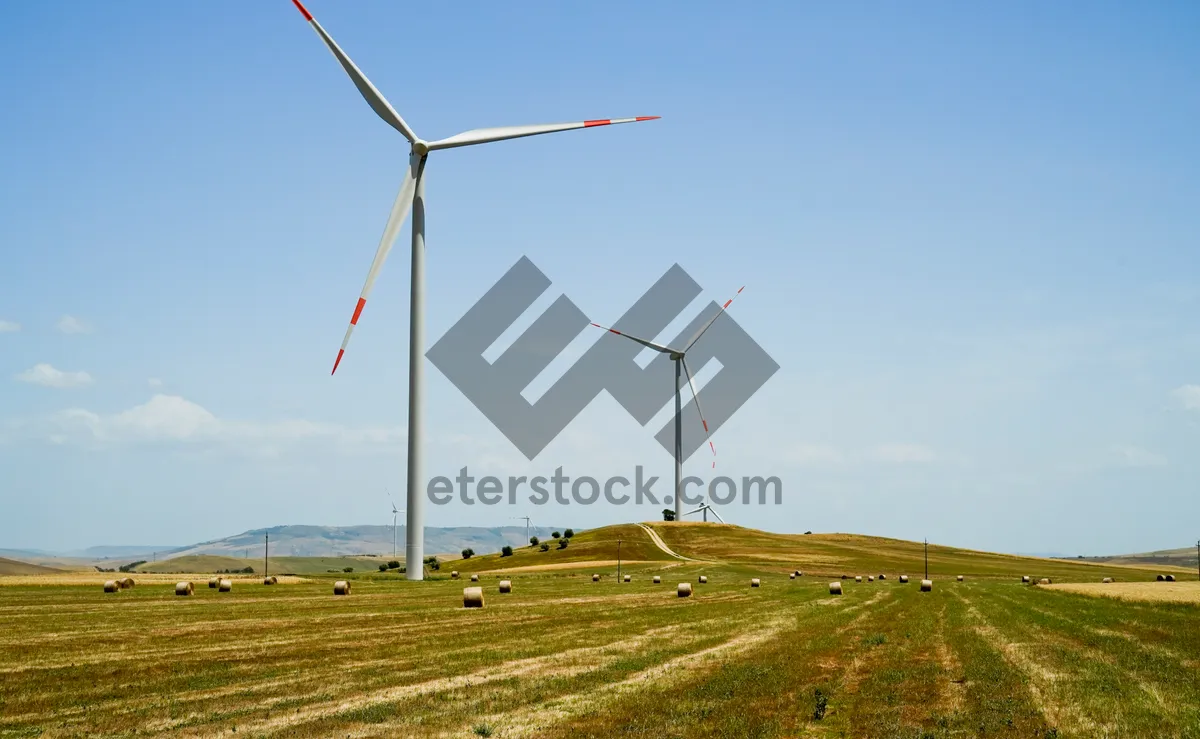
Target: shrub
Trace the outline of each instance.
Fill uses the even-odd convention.
[[[483,737],[489,737],[493,735],[494,729],[489,724],[483,723],[474,726],[472,730],[474,734]]]
[[[128,563],[130,564],[123,565],[118,568],[120,572],[125,573],[132,571],[141,564],[145,564],[147,562],[144,560],[139,560],[139,561]]]
[[[508,557],[513,555],[513,550],[511,546],[503,546],[501,553],[502,557]]]
[[[468,548],[461,550],[461,555],[464,560],[470,559],[475,554],[473,549]]]
[[[342,569],[344,573],[351,573],[355,570],[354,569],[353,567],[346,567]]]
[[[379,564],[378,568],[380,572],[387,572],[389,568],[387,564]]]
[[[540,551],[544,552],[549,551],[550,547],[551,546],[547,543],[541,543],[540,546]]]
[[[393,560],[387,563],[386,567],[389,569],[399,569],[401,565],[399,561]]]
[[[819,688],[814,690],[814,703],[813,720],[822,720],[826,713],[828,698]]]
[[[566,549],[569,544],[569,539],[564,538],[559,540],[558,549]]]
[[[565,530],[563,534],[564,538],[568,538],[568,539],[573,537],[574,533],[573,529],[569,528]]]
[[[559,531],[555,531],[551,534],[554,539],[558,539],[561,537],[561,533]]]
[[[675,514],[673,510],[669,509],[662,509],[663,521],[675,521]]]
[[[539,543],[539,538],[535,536],[530,538],[530,544],[532,547],[536,547]]]

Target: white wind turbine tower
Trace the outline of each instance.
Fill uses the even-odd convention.
[[[686,355],[746,287],[742,286],[734,296],[725,302],[719,310],[696,334],[682,349],[676,349],[633,336],[611,328],[592,323],[591,325],[622,337],[629,339],[670,357],[675,363],[675,492],[674,499],[676,520],[681,520],[683,515],[690,515],[702,511],[706,522],[709,510],[723,523],[725,522],[708,503],[706,495],[701,507],[685,514],[682,510],[682,422],[681,373],[686,377],[710,447],[714,456],[713,466],[715,467],[715,447],[711,440],[709,428],[701,407],[693,377],[686,363]]]
[[[406,577],[410,580],[423,580],[423,473],[422,462],[423,394],[425,206],[424,172],[428,155],[435,151],[554,132],[657,119],[657,116],[475,129],[430,142],[421,139],[298,0],[292,1],[342,66],[371,108],[387,123],[401,133],[410,144],[410,154],[404,177],[334,365],[335,372],[374,283],[411,208],[413,212],[411,257],[407,476]]]

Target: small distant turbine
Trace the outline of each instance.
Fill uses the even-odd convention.
[[[595,323],[591,325],[631,340],[670,357],[675,363],[675,491],[674,497],[676,520],[682,520],[682,467],[683,463],[682,448],[682,422],[681,371],[686,377],[714,458],[713,465],[715,469],[715,447],[711,440],[710,431],[699,401],[697,388],[686,362],[686,355],[746,287],[742,286],[718,311],[681,350],[662,345]],[[704,511],[706,521],[707,511],[712,510],[716,513],[708,504],[706,497],[702,506],[687,514]]]
[[[393,502],[391,501],[393,516],[393,557],[397,557],[397,524],[398,514],[406,512],[404,509],[397,509]]]

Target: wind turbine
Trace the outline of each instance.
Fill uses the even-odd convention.
[[[526,523],[526,530],[525,532],[527,542],[529,538],[529,528],[531,520],[529,516],[519,516],[517,517],[513,517],[517,520],[524,520]]]
[[[714,456],[713,466],[715,467],[715,447],[712,442],[708,425],[699,402],[698,393],[691,373],[686,362],[686,355],[714,323],[728,308],[746,286],[742,286],[734,296],[725,302],[719,310],[696,334],[681,350],[675,349],[594,323],[590,325],[636,342],[665,355],[675,362],[675,493],[674,497],[676,520],[681,520],[683,515],[682,508],[682,422],[681,373],[686,376],[696,406],[711,450]],[[723,519],[708,505],[706,496],[702,506],[685,514],[689,515],[703,511],[707,522],[707,512],[711,510],[723,524]]]
[[[352,332],[360,317],[371,289],[411,208],[413,213],[411,261],[407,462],[406,575],[409,580],[423,580],[423,527],[424,481],[422,464],[424,384],[423,380],[425,215],[424,173],[428,155],[435,151],[555,132],[658,119],[656,116],[475,129],[430,142],[421,139],[298,0],[292,1],[348,74],[360,93],[377,115],[403,135],[410,145],[410,153],[405,174],[333,368],[336,373]]]
[[[393,556],[397,557],[397,519],[398,513],[407,512],[403,509],[397,509],[394,503],[389,499],[392,505],[393,519],[393,535],[394,539]]]

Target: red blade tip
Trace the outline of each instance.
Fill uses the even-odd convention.
[[[661,118],[661,116],[644,116],[640,117],[636,117],[635,121],[640,122],[645,121],[656,120]]]
[[[339,349],[339,350],[332,372],[331,370],[331,375],[335,374],[338,367],[343,357],[344,353],[344,349]]]
[[[311,22],[313,19],[312,15],[309,13],[299,0],[293,0],[293,2],[305,18],[306,20]]]

